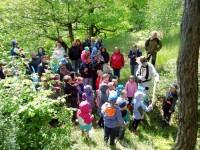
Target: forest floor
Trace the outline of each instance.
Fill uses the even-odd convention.
[[[154,107],[153,111],[145,115],[145,119],[139,126],[139,135],[133,134],[128,128],[126,129],[125,138],[123,142],[117,142],[117,149],[132,150],[167,150],[171,149],[173,145],[176,138],[177,128],[177,111],[173,114],[170,126],[164,126],[162,119],[162,101],[160,97],[165,95],[166,91],[171,83],[173,83],[176,79],[176,59],[178,54],[179,44],[179,36],[178,31],[174,31],[170,33],[163,40],[163,47],[158,54],[157,63],[156,69],[160,75],[160,81],[158,85],[156,94],[157,100]],[[121,49],[126,58],[126,64],[123,70],[122,68],[121,83],[127,81],[129,74],[130,76],[129,62],[127,58],[128,51],[135,41],[139,46],[143,45],[145,40],[148,36],[147,32],[139,32],[137,33],[126,33],[106,40],[105,44],[111,54],[113,47],[117,46]],[[72,139],[73,143],[71,149],[78,150],[105,150],[110,148],[105,146],[103,140],[103,129],[96,127],[91,131],[92,142],[85,142],[81,136],[81,132],[76,125],[72,133]],[[200,147],[200,134],[198,134],[198,141],[197,147]],[[200,115],[200,98],[198,107]],[[200,121],[199,126],[200,128]]]

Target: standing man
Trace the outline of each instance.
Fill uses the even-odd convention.
[[[156,61],[157,52],[162,48],[162,44],[159,38],[158,37],[158,33],[159,32],[155,31],[151,33],[153,34],[152,35],[147,41],[146,39],[145,45],[145,49],[147,53],[147,60],[149,61],[151,58],[151,62],[155,67]]]
[[[128,57],[130,60],[131,74],[135,76],[136,74],[137,69],[138,65],[138,63],[136,61],[137,58],[141,56],[142,56],[142,52],[138,47],[137,45],[133,45],[132,49],[129,51]]]

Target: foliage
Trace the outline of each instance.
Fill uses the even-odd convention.
[[[9,77],[5,80],[0,81],[0,116],[1,120],[0,125],[0,149],[49,149],[58,149],[67,148],[70,146],[71,124],[71,111],[64,107],[58,100],[54,100],[49,98],[51,91],[46,90],[42,90],[39,92],[33,90],[33,84],[30,80],[25,78],[25,76],[19,76],[17,77]]]
[[[152,1],[148,1],[147,9],[146,14],[145,20],[148,28],[152,30],[160,30],[165,33],[167,33],[172,29],[180,25],[180,23],[183,7],[183,1],[181,0],[164,0],[160,1],[154,0],[150,0]]]

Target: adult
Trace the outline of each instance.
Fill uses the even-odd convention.
[[[31,73],[36,73],[38,69],[39,64],[41,63],[41,59],[37,56],[35,52],[31,52],[31,60],[28,65],[29,65],[30,74]]]
[[[151,82],[152,78],[154,78],[155,82],[158,82],[159,80],[159,75],[156,71],[154,67],[151,63],[147,62],[147,59],[145,57],[141,57],[140,59],[140,63],[136,72],[136,77],[138,78],[139,86],[141,86],[145,88],[146,92],[148,91],[150,82]]]
[[[60,75],[60,79],[63,80],[63,77],[66,75],[70,75],[70,72],[74,70],[73,69],[71,63],[66,59],[62,59],[59,65],[58,75],[59,74]]]
[[[81,51],[82,53],[81,49],[77,46],[77,44],[75,40],[72,44],[72,45],[69,49],[68,55],[72,62],[72,65],[75,72],[78,72],[79,66],[80,68],[81,56]]]
[[[157,52],[162,48],[162,43],[159,38],[158,36],[158,32],[154,31],[153,33],[152,31],[152,35],[147,41],[146,39],[145,45],[145,49],[147,53],[147,60],[149,61],[151,58],[151,62],[155,67],[156,61]]]
[[[137,58],[141,56],[142,56],[142,52],[138,47],[137,45],[133,45],[133,46],[129,51],[128,57],[130,60],[131,74],[135,76],[136,74],[137,69],[138,65],[138,63],[136,61]]]
[[[43,47],[39,47],[37,56],[41,58],[41,57],[45,55],[45,49]]]
[[[83,62],[80,67],[80,73],[83,78],[83,84],[85,85],[89,85],[87,84],[92,85],[92,73],[93,69],[92,71],[92,65],[91,61],[85,61],[87,62]]]
[[[106,48],[104,47],[103,47],[99,50],[101,50],[101,56],[103,57],[104,61],[104,63],[108,63],[110,58],[109,57],[109,53],[108,53]]]
[[[113,69],[114,76],[118,76],[116,77],[120,78],[120,71],[123,66],[124,68],[124,57],[122,53],[121,55],[120,49],[117,47],[116,46],[114,52],[111,56],[110,64]]]
[[[103,68],[103,63],[99,57],[98,56],[94,56],[94,58],[92,60],[92,86],[93,90],[96,90],[96,80],[98,75],[97,72],[98,70],[102,70]]]
[[[41,57],[41,62],[39,66],[38,67],[38,71],[37,69],[39,77],[40,77],[44,74],[43,73],[47,72],[45,71],[48,70],[48,59],[46,55],[45,55]]]
[[[76,44],[82,53],[83,49],[83,46],[80,40],[81,39],[76,39]]]
[[[62,45],[62,42],[58,41],[56,43],[56,48],[55,48],[53,53],[52,58],[57,60],[59,63],[63,57],[64,59],[65,51],[65,50]]]
[[[96,42],[96,45],[97,49],[101,50],[99,49],[103,48],[103,42],[101,38],[99,37]]]

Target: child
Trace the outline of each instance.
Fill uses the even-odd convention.
[[[126,90],[123,89],[120,94],[120,95],[117,100],[117,104],[119,100],[120,102],[121,100],[126,101],[127,105],[128,103],[127,94]]]
[[[135,94],[135,96],[133,102],[132,101],[133,107],[133,119],[134,117],[133,124],[133,131],[136,135],[137,133],[137,128],[140,122],[144,117],[144,112],[148,112],[152,110],[153,109],[153,105],[152,104],[147,107],[143,102],[143,100],[145,96],[144,92],[138,91]]]
[[[91,130],[92,126],[92,122],[94,118],[92,114],[91,116],[91,108],[90,104],[86,101],[82,101],[79,105],[79,110],[77,112],[77,117],[79,124],[79,126],[82,132],[82,136],[85,136],[88,140],[89,138],[89,131]]]
[[[115,140],[116,136],[117,128],[124,125],[124,123],[121,112],[119,107],[115,105],[117,98],[117,94],[116,92],[112,92],[109,96],[108,98],[108,102],[104,103],[102,106],[101,112],[102,112],[104,123],[104,140],[107,145],[109,139],[110,137],[110,146],[114,147],[115,145]]]
[[[128,101],[127,101],[123,99],[119,99],[121,100],[117,100],[116,104],[119,106],[121,111],[122,117],[124,121],[125,125],[128,125],[130,120],[130,113],[127,107]],[[123,127],[119,127],[118,136],[119,139],[122,140],[124,139],[125,130],[125,126],[121,126]]]
[[[126,84],[125,87],[126,92],[127,90],[127,95],[129,103],[127,107],[128,107],[129,111],[133,111],[132,110],[131,106],[132,100],[134,97],[135,93],[137,90],[137,85],[134,79],[134,77],[132,74],[129,78],[129,79]]]
[[[102,70],[97,70],[97,76],[98,74],[96,81],[96,90],[98,90],[101,82],[102,82],[103,73]]]
[[[91,85],[85,85],[84,88],[84,93],[82,95],[82,99],[88,101],[88,102],[91,106],[93,112],[95,107],[94,100],[94,93],[92,89]]]
[[[92,85],[92,66],[91,62],[85,62],[87,63],[82,63],[80,67],[80,73],[83,78],[83,84],[85,85],[90,84],[88,85]]]
[[[124,88],[125,87],[121,84],[120,84],[118,85],[117,85],[116,89],[118,97],[119,97],[121,93]]]
[[[117,92],[115,90],[115,86],[114,82],[109,82],[108,85],[109,90],[109,94],[113,92]]]
[[[109,81],[108,76],[108,74],[104,74],[102,80],[102,84],[101,82],[100,87],[97,94],[98,94],[97,97],[97,105],[99,109],[98,110],[99,115],[100,113],[100,118],[98,122],[98,123],[100,127],[103,127],[103,120],[102,116],[100,112],[101,112],[101,108],[104,103],[108,101],[108,79]]]
[[[170,123],[171,116],[175,109],[176,102],[178,98],[177,89],[178,87],[176,83],[175,83],[171,85],[170,89],[167,93],[165,99],[164,97],[163,108],[163,118],[166,124],[169,125],[169,121]]]
[[[89,63],[90,60],[91,62],[90,57],[90,51],[89,47],[84,47],[84,51],[82,51],[81,56],[81,61],[84,63]]]

